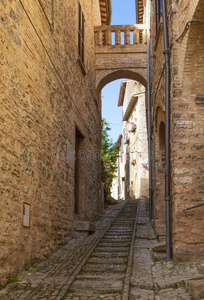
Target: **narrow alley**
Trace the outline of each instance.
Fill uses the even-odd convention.
[[[204,0],[28,0],[0,0],[0,300],[36,300],[40,299],[63,300],[204,300],[204,93]],[[119,120],[115,119],[115,108],[119,114]]]
[[[194,299],[188,292],[185,287],[192,291],[191,287],[195,284],[196,280],[200,280],[204,271],[204,265],[174,265],[173,262],[166,262],[162,250],[164,243],[158,243],[148,217],[148,208],[146,200],[128,200],[108,207],[101,219],[98,223],[96,232],[92,235],[81,237],[76,237],[70,240],[67,244],[51,254],[46,260],[33,263],[31,267],[22,273],[12,282],[0,291],[0,299],[5,300],[9,299],[13,300],[18,299],[46,299],[101,300],[122,300],[147,299],[151,300],[170,299],[179,299],[186,300]],[[159,252],[155,252],[157,248]]]

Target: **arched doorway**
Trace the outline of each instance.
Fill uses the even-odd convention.
[[[165,200],[164,202],[165,196],[165,112],[163,107],[158,106],[156,110],[154,131],[153,134],[153,144],[154,154],[153,158],[154,164],[153,162],[154,167],[153,186],[153,201],[154,205],[153,207],[154,223],[155,231],[160,241],[161,240],[165,240],[166,236],[165,208]]]

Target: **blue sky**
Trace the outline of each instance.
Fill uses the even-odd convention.
[[[121,81],[125,79],[120,79],[112,82],[108,84],[103,88],[102,93],[102,118],[105,118],[109,122],[111,129],[109,133],[114,142],[115,142],[122,131],[122,108],[117,106],[120,86]],[[112,0],[112,20],[111,25],[128,25],[136,23],[135,0]]]

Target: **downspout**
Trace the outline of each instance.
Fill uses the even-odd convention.
[[[164,39],[164,47],[165,61],[166,77],[165,82],[166,80],[165,103],[165,143],[166,153],[165,176],[165,197],[166,219],[166,259],[171,261],[172,257],[171,236],[171,227],[170,208],[170,204],[171,200],[170,195],[170,56],[169,45],[168,32],[167,17],[167,13],[166,0],[162,0],[163,21]]]
[[[150,0],[147,0],[147,57],[147,64],[148,62],[147,69],[147,121],[148,141],[148,151],[149,171],[149,219],[152,220],[152,173],[152,165],[151,137],[151,106],[150,87],[150,82],[151,78],[150,69]]]

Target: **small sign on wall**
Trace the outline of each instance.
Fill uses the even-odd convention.
[[[30,227],[30,204],[26,203],[23,203],[23,226],[28,227]]]

